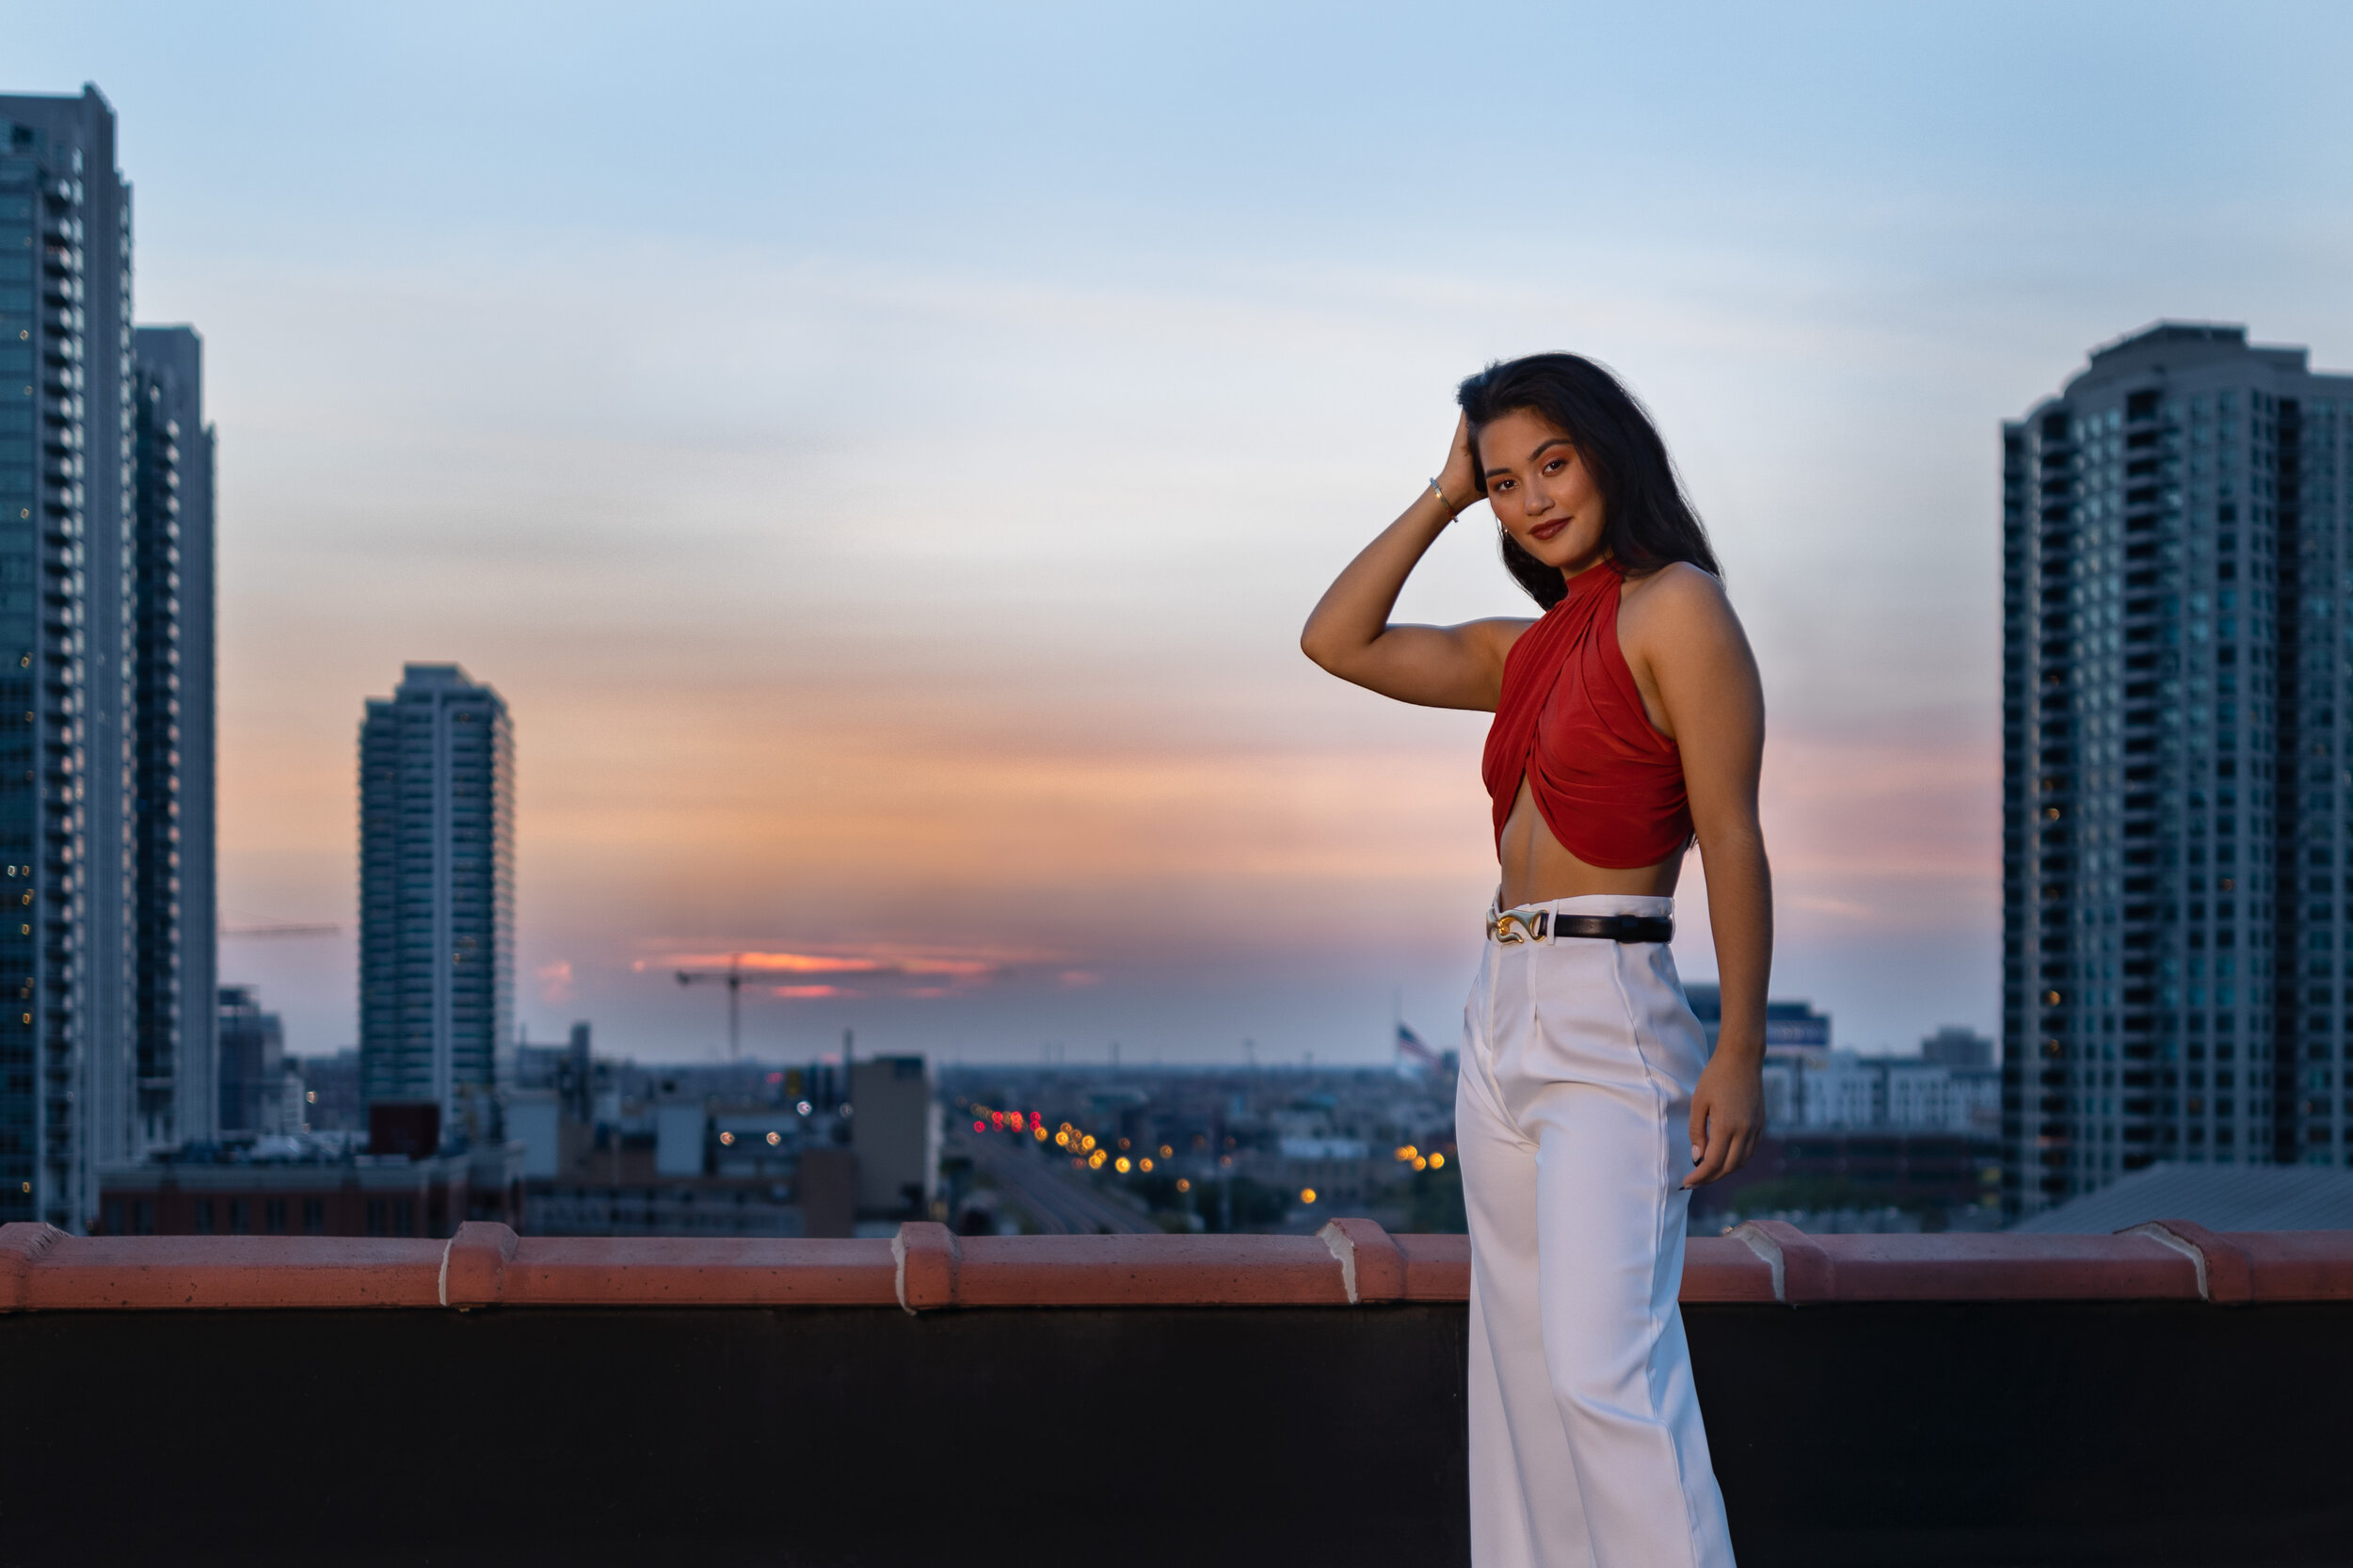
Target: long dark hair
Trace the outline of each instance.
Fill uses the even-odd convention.
[[[1487,476],[1478,461],[1477,435],[1487,423],[1513,411],[1533,412],[1568,434],[1606,503],[1603,544],[1627,575],[1639,576],[1675,561],[1688,562],[1721,577],[1704,527],[1682,489],[1666,447],[1645,409],[1605,367],[1577,355],[1550,352],[1492,364],[1460,383],[1457,402],[1469,421],[1474,468],[1483,495]],[[1520,584],[1547,611],[1567,596],[1561,570],[1543,564],[1499,528],[1503,563]]]

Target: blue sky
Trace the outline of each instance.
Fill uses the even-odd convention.
[[[225,902],[232,919],[352,920],[353,726],[406,659],[457,659],[509,696],[522,753],[522,1015],[536,1032],[590,1016],[615,1049],[694,1056],[718,1039],[716,1004],[662,980],[676,959],[746,949],[873,963],[746,1009],[754,1048],[805,1056],[854,1024],[879,1048],[1148,1057],[1377,1053],[1395,995],[1425,1034],[1450,1036],[1492,873],[1471,718],[1391,708],[1313,672],[1292,640],[1321,584],[1436,463],[1454,379],[1492,357],[1566,345],[1612,362],[1654,407],[1718,541],[1769,680],[1768,824],[1783,896],[1776,992],[1814,997],[1852,1044],[1904,1044],[1946,1020],[1991,1026],[1995,1007],[1996,424],[2063,381],[2089,347],[2160,316],[2229,319],[2353,366],[2353,140],[2342,132],[2353,13],[2325,6],[1466,8],[0,7],[8,90],[105,90],[137,196],[139,314],[203,329],[222,447]],[[228,944],[223,977],[259,981],[304,1051],[345,1043],[352,1028],[349,939]],[[1434,552],[1405,609],[1450,619],[1515,608],[1476,513]],[[1695,877],[1679,957],[1711,973]]]

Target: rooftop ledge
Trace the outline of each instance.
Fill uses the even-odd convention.
[[[15,1563],[493,1565],[793,1564],[797,1568],[1033,1568],[1043,1555],[1097,1557],[1131,1568],[1347,1563],[1353,1568],[1468,1568],[1468,1240],[1340,1219],[1316,1236],[958,1237],[933,1224],[872,1240],[532,1238],[477,1222],[447,1240],[209,1237],[78,1238],[23,1223],[0,1228],[0,1403],[27,1433],[0,1466],[0,1560]],[[1689,1242],[1683,1293],[1694,1378],[1743,1568],[2338,1568],[2353,1559],[2343,1414],[2353,1407],[2353,1231],[2223,1234],[2164,1221],[2115,1235],[1811,1236],[1771,1222]]]
[[[939,1224],[907,1223],[892,1240],[530,1239],[496,1223],[468,1222],[448,1240],[258,1237],[77,1238],[36,1223],[0,1225],[0,1312],[170,1309],[789,1306],[898,1306],[909,1312],[987,1307],[1343,1306],[1467,1300],[1469,1240],[1458,1235],[1392,1235],[1367,1219],[1337,1219],[1315,1236],[956,1237]],[[2215,1233],[2188,1221],[2157,1221],[2109,1236],[1979,1234],[1810,1236],[1780,1222],[1754,1222],[1688,1244],[1682,1297],[1685,1304],[1815,1304],[1908,1302],[2203,1302],[2220,1305],[2353,1300],[2353,1231]]]

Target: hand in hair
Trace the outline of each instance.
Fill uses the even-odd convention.
[[[1446,460],[1435,476],[1450,512],[1457,515],[1482,498],[1481,486],[1475,454],[1472,447],[1470,424],[1467,415],[1460,415]]]
[[[1522,619],[1485,620],[1451,627],[1390,624],[1388,618],[1407,576],[1458,511],[1480,498],[1467,419],[1460,419],[1446,461],[1435,477],[1444,499],[1428,484],[1390,526],[1353,560],[1321,599],[1302,632],[1302,651],[1328,672],[1393,698],[1426,706],[1493,711],[1499,696],[1504,657],[1529,621]]]

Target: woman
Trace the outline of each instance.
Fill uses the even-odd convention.
[[[1473,1248],[1469,1403],[1473,1561],[1481,1567],[1727,1568],[1734,1561],[1676,1306],[1690,1189],[1740,1168],[1761,1133],[1764,1007],[1770,946],[1770,883],[1755,807],[1764,722],[1758,675],[1705,536],[1647,415],[1606,370],[1579,357],[1551,353],[1495,365],[1463,383],[1455,440],[1439,475],[1337,579],[1306,623],[1302,648],[1326,671],[1407,703],[1495,712],[1483,760],[1502,874],[1481,968],[1467,1007],[1456,1125]],[[1545,611],[1539,621],[1500,617],[1447,628],[1388,624],[1397,596],[1417,561],[1462,510],[1483,497],[1498,520],[1506,567]],[[1721,1035],[1711,1057],[1666,947],[1682,856],[1694,841],[1703,855],[1722,997]]]

